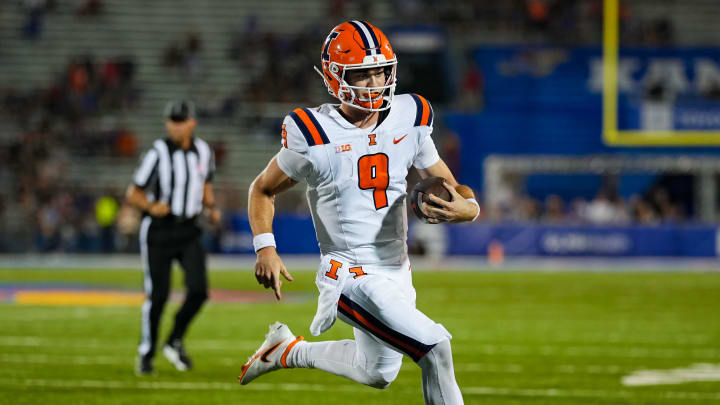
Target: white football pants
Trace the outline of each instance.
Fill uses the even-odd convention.
[[[402,355],[408,355],[422,368],[423,392],[426,404],[463,404],[462,395],[455,380],[450,343],[451,336],[443,326],[433,321],[415,307],[415,292],[411,282],[411,273],[408,261],[400,268],[383,268],[363,266],[364,275],[355,278],[349,277],[344,286],[338,305],[338,318],[354,327],[354,340],[314,342],[298,342],[288,356],[288,367],[317,368],[375,388],[385,389],[396,378],[402,363]]]

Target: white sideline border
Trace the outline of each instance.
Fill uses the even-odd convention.
[[[716,258],[644,257],[552,257],[508,257],[501,266],[491,266],[485,256],[450,256],[437,260],[413,256],[411,260],[413,271],[437,270],[442,271],[510,272],[519,271],[555,272],[572,271],[613,272],[720,272],[720,261]],[[0,269],[116,269],[141,270],[141,262],[138,254],[1,254],[0,259]],[[214,254],[209,256],[209,270],[214,271],[251,271],[255,263],[255,255],[226,255]],[[290,271],[315,271],[319,261],[319,255],[284,255],[280,253]]]
[[[154,390],[225,391],[275,391],[298,392],[361,392],[371,394],[377,394],[364,386],[285,383],[277,384],[255,383],[242,387],[237,383],[213,382],[140,381],[106,380],[73,380],[0,378],[0,385],[5,386],[39,387],[52,388],[81,389],[117,389],[126,390],[131,389]],[[632,398],[655,399],[700,400],[704,401],[713,400],[720,400],[720,393],[689,391],[647,391],[572,389],[537,389],[515,388],[485,387],[465,387],[461,389],[464,395],[489,396],[506,396],[564,398],[620,398],[625,399]],[[402,393],[415,393],[415,390],[401,389]]]

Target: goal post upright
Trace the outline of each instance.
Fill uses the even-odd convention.
[[[673,130],[657,131],[635,130],[618,130],[618,83],[619,43],[619,0],[603,0],[603,60],[602,135],[604,143],[611,146],[720,146],[720,131],[688,130]]]

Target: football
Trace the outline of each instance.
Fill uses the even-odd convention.
[[[417,217],[426,223],[429,217],[422,212],[421,205],[424,201],[431,206],[440,207],[430,200],[428,194],[432,194],[446,201],[451,201],[452,199],[450,192],[442,185],[446,180],[441,177],[428,177],[415,184],[411,192],[411,205],[413,210]]]

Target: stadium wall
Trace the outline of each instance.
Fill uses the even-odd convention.
[[[482,111],[446,114],[446,124],[462,141],[460,180],[479,190],[483,189],[483,160],[490,154],[559,154],[580,155],[608,153],[641,154],[720,154],[720,147],[611,147],[602,142],[602,51],[599,47],[510,46],[485,46],[474,49],[474,59],[484,78]],[[670,130],[705,130],[717,128],[720,104],[715,96],[720,89],[720,48],[621,48],[619,57],[618,100],[619,129],[634,130],[663,120]],[[665,120],[654,119],[659,109],[648,110],[648,87],[655,76],[662,81],[670,98],[660,110]]]
[[[559,257],[591,256],[604,257],[718,257],[718,228],[706,225],[668,224],[653,226],[557,226],[526,224],[492,224],[472,223],[436,227],[436,232],[446,232],[447,252],[451,256],[486,255],[491,244],[502,247],[506,256],[536,256]],[[319,254],[311,217],[288,215],[277,215],[274,221],[273,226],[279,252],[283,254]],[[222,253],[253,253],[252,235],[247,217],[241,215],[231,218],[232,227],[223,235],[220,245]],[[412,227],[418,224],[412,223],[409,235],[414,235]]]

